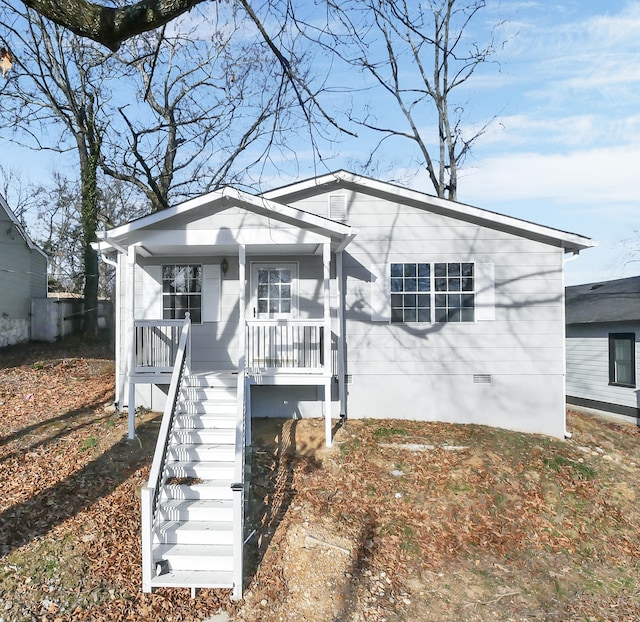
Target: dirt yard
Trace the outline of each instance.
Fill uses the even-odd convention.
[[[323,424],[318,421],[258,421],[254,423],[249,526],[255,533],[247,547],[247,588],[243,602],[231,603],[227,591],[201,590],[193,600],[187,590],[163,590],[150,596],[140,593],[139,490],[146,478],[159,422],[157,413],[138,413],[138,441],[126,441],[126,419],[113,412],[113,365],[105,348],[67,345],[13,348],[0,351],[0,473],[5,488],[0,503],[0,621],[74,620],[200,621],[224,609],[237,621],[389,622],[542,621],[640,621],[640,434],[635,426],[570,413],[568,426],[573,436],[568,442],[480,427],[397,421],[349,421],[337,431],[334,448],[325,450]]]

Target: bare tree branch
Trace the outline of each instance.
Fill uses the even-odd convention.
[[[205,0],[142,0],[117,7],[112,7],[84,0],[22,0],[24,5],[80,36],[88,38],[104,45],[115,52],[125,40],[164,25]]]

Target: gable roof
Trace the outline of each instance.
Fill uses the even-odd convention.
[[[107,251],[128,245],[129,241],[135,238],[137,232],[159,225],[165,225],[172,219],[182,217],[193,220],[205,216],[216,209],[235,206],[254,213],[266,215],[271,219],[292,223],[319,232],[328,237],[337,238],[345,245],[353,238],[356,232],[354,228],[342,223],[258,196],[229,187],[225,187],[169,208],[144,216],[102,233],[102,240],[94,245],[100,250]]]
[[[607,322],[640,321],[640,276],[566,287],[565,294],[566,324],[577,324]]]
[[[28,248],[39,253],[48,261],[48,256],[31,238],[26,230],[9,206],[5,198],[0,193],[0,206],[5,212],[17,231],[24,241]]]
[[[580,251],[597,245],[596,241],[581,235],[552,228],[487,210],[437,197],[392,183],[380,181],[343,170],[339,170],[322,176],[294,183],[263,193],[263,197],[271,200],[288,202],[302,196],[315,194],[333,189],[346,188],[406,203],[415,207],[495,229],[501,230],[563,248],[567,252],[579,253]]]

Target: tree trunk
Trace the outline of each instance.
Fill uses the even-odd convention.
[[[83,333],[86,337],[96,338],[98,329],[98,284],[99,280],[97,252],[92,248],[91,243],[96,241],[96,233],[98,222],[98,208],[97,171],[99,159],[99,144],[92,143],[80,158],[81,164],[81,202],[82,242],[84,253],[85,282],[84,289],[84,318]]]

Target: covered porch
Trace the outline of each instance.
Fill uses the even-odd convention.
[[[228,198],[216,196],[205,211],[201,199],[185,212],[172,207],[168,214],[155,214],[104,234],[98,248],[117,269],[116,320],[116,359],[117,375],[116,404],[129,410],[129,436],[135,436],[135,407],[148,406],[146,394],[167,386],[173,370],[181,328],[188,313],[191,327],[187,356],[187,373],[209,373],[235,376],[243,392],[248,420],[256,406],[251,404],[251,386],[318,387],[318,398],[322,395],[327,440],[330,444],[332,410],[342,416],[346,411],[344,381],[344,348],[342,336],[342,252],[354,235],[349,226],[281,205],[265,214],[266,200],[250,197],[247,213],[231,206]],[[332,384],[337,383],[337,398],[332,405]]]

